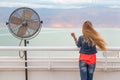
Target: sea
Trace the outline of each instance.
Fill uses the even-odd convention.
[[[72,47],[76,46],[73,40],[73,39],[70,34],[72,32],[74,32],[78,38],[81,34],[82,36],[81,28],[41,28],[41,29],[38,35],[35,37],[29,40],[28,40],[29,42],[30,43],[26,45],[29,46],[33,46],[50,47],[64,47],[69,46],[67,47]],[[119,47],[120,45],[120,28],[95,28],[101,35],[107,43],[108,45],[106,46],[111,47]],[[69,57],[78,57],[79,55],[79,51],[27,51],[28,58],[29,57],[66,57],[64,58]],[[13,35],[11,33],[8,28],[2,28],[4,27],[0,28],[0,46],[20,46],[20,42],[22,47],[24,44],[24,42],[17,38]],[[23,52],[15,51],[0,51],[0,57],[19,57],[23,55]],[[102,52],[99,52],[98,50],[97,57],[103,57],[103,56]]]

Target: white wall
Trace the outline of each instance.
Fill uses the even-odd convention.
[[[32,60],[28,63],[29,70],[28,68],[28,80],[80,80],[78,65],[78,63],[77,59],[73,58],[54,58],[50,59],[44,58],[32,58],[28,60]],[[23,63],[24,60],[15,58],[0,58],[0,80],[25,80],[24,61]],[[120,80],[119,78],[120,74],[120,70],[118,70],[116,68],[112,67],[109,65],[110,66],[109,69],[106,69],[106,67],[104,67],[105,63],[103,58],[99,58],[98,60],[97,58],[97,66],[94,76],[94,80]],[[120,62],[120,61],[116,60],[117,64],[119,64]],[[18,59],[18,63],[17,61]],[[114,70],[115,68],[116,70]]]

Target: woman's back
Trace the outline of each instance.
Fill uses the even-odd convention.
[[[80,36],[76,44],[79,48],[80,46],[80,50],[79,53],[89,54],[93,54],[97,53],[96,46],[92,46],[92,44],[85,41],[85,40],[84,36]]]

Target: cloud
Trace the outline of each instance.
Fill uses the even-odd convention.
[[[93,6],[95,3],[95,5],[98,4],[102,4],[106,6],[106,4],[109,5],[113,5],[111,6],[116,5],[120,5],[119,1],[120,3],[120,1],[114,0],[35,0],[37,1],[33,0],[18,0],[20,1],[16,0],[12,0],[8,1],[10,0],[4,0],[6,1],[1,1],[0,3],[0,7],[23,7],[38,8],[58,8],[65,9],[78,8],[82,8],[87,7],[91,5]]]
[[[49,3],[43,4],[37,3],[33,3],[19,2],[1,2],[0,5],[0,7],[25,7],[38,8],[62,8],[60,9],[64,8],[63,9],[76,8],[83,8],[83,6],[75,5],[74,4],[72,5],[56,4],[52,4],[54,3],[49,4],[51,3],[47,4]]]
[[[74,3],[80,3],[87,2],[88,2],[88,3],[93,1],[91,0],[50,0],[51,2],[58,3],[67,3],[65,4]]]
[[[88,2],[92,2],[94,0],[35,0],[37,1],[33,0],[21,0],[21,2],[25,2],[38,3],[43,3],[41,2],[48,3],[68,3],[66,4],[73,3],[77,3]],[[15,2],[15,1],[14,0],[14,2]],[[19,2],[20,2],[20,1],[19,0]]]
[[[5,1],[1,1],[0,4],[1,7],[19,7],[23,6],[27,7],[40,8],[68,8],[66,9],[71,8],[81,8],[81,5],[80,4],[88,2],[86,3],[89,3],[93,1],[91,0],[35,0],[37,1],[33,0],[9,0],[11,1],[7,0],[3,0]]]
[[[41,7],[47,8],[51,8],[55,6],[50,5],[41,5],[33,3],[29,3],[17,2],[12,3],[14,2],[1,2],[0,5],[2,7],[24,7],[22,6],[26,7],[39,8],[43,8]]]
[[[109,8],[120,8],[120,5],[112,5],[114,6],[109,6]]]

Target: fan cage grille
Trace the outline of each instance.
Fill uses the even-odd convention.
[[[8,24],[9,22],[8,26],[9,30],[12,34],[14,36],[17,38],[25,40],[24,39],[26,40],[31,39],[37,36],[40,31],[42,26],[41,23],[40,18],[37,12],[30,8],[24,7],[20,8],[19,8],[13,11],[10,16],[9,19]],[[27,23],[27,27],[23,25],[24,23],[25,21]],[[18,30],[20,35],[16,34],[18,33]],[[23,14],[23,10],[24,12],[26,14]],[[20,27],[21,29],[21,34],[20,31]],[[28,28],[32,27],[31,28],[31,29]],[[11,19],[14,18],[13,20]],[[22,34],[25,33],[24,35]],[[31,15],[32,14],[34,15]]]

